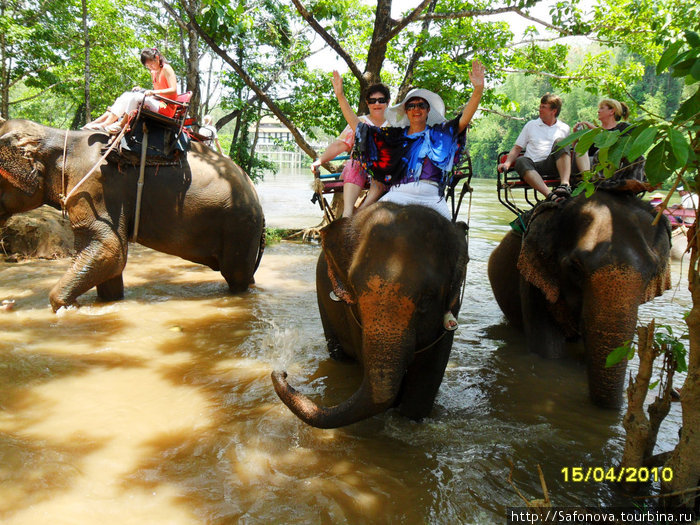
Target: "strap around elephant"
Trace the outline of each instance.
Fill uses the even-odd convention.
[[[121,131],[113,140],[111,145],[105,153],[89,171],[71,190],[65,197],[61,198],[61,204],[64,208],[69,199],[77,190],[95,171],[102,163],[121,140],[128,128],[128,124],[123,127]]]

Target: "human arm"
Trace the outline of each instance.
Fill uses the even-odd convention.
[[[354,132],[360,120],[359,118],[350,106],[344,93],[343,88],[343,82],[341,77],[337,70],[333,71],[332,83],[334,91],[344,116],[348,124]]]
[[[583,121],[576,123],[573,128],[573,131],[579,131],[585,128],[589,129],[593,129],[596,127],[593,123],[586,121]]]
[[[499,164],[497,168],[499,172],[507,172],[511,168],[515,161],[522,151],[523,148],[517,145],[515,145],[508,154],[506,159],[503,163]]]
[[[482,96],[484,88],[484,74],[485,70],[483,65],[477,60],[472,61],[472,69],[469,75],[471,81],[474,89],[470,98],[463,110],[460,118],[458,131],[461,133],[467,126],[478,108],[480,100]]]
[[[215,136],[214,141],[217,149],[220,154],[225,156],[225,154],[224,154],[219,141],[218,136]]]
[[[319,166],[331,160],[340,154],[349,151],[349,148],[345,141],[337,139],[327,147],[325,151],[311,164],[311,170],[313,174],[317,173]]]

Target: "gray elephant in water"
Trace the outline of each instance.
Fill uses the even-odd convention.
[[[563,354],[565,338],[582,338],[584,343],[590,395],[594,403],[603,407],[620,407],[627,361],[609,368],[605,366],[607,356],[612,350],[633,338],[637,321],[638,306],[670,289],[670,225],[664,216],[656,226],[652,224],[655,214],[651,206],[626,191],[604,191],[599,189],[589,199],[582,194],[561,203],[542,203],[535,209],[523,237],[511,230],[489,257],[488,276],[499,306],[513,325],[524,330],[529,349],[546,357],[558,357]]]
[[[76,254],[72,265],[50,292],[49,297],[53,309],[75,304],[78,297],[94,286],[101,300],[115,300],[123,297],[122,273],[127,260],[128,240],[134,229],[135,206],[138,166],[100,160],[109,136],[97,132],[56,130],[27,120],[11,120],[0,123],[0,227],[11,215],[33,209],[45,204],[61,209],[61,195],[66,194],[97,164],[98,170],[83,183],[65,205],[75,239]],[[207,266],[222,273],[232,292],[244,291],[253,280],[253,275],[262,254],[264,217],[255,189],[245,172],[230,160],[197,143],[193,143],[185,161],[180,164],[148,167],[143,192],[137,243]]]
[[[324,331],[332,356],[348,356],[358,361],[363,367],[363,381],[355,393],[340,405],[328,408],[319,406],[287,384],[285,372],[272,372],[274,387],[281,400],[303,421],[315,427],[334,428],[350,424],[380,413],[393,406],[399,406],[401,413],[413,419],[421,419],[429,414],[443,377],[453,343],[453,333],[443,328],[444,315],[449,309],[456,318],[460,307],[460,292],[465,276],[468,257],[464,223],[454,224],[429,208],[415,205],[402,206],[391,203],[376,203],[348,218],[337,220],[321,231],[322,247],[316,270],[317,297]],[[331,298],[331,292],[340,299],[336,301]]]

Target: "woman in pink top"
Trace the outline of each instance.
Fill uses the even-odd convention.
[[[355,203],[367,181],[369,176],[357,161],[350,159],[346,164],[342,172],[343,186],[343,198],[344,202],[343,217],[350,217],[354,211]],[[390,95],[388,87],[382,83],[372,85],[368,88],[366,101],[369,109],[369,115],[365,115],[359,118],[371,125],[381,127],[389,125],[384,115],[390,99]],[[331,160],[340,154],[351,151],[354,145],[355,135],[353,129],[347,126],[337,139],[329,145],[322,155],[315,160],[311,166],[312,173],[316,174],[320,165]],[[361,206],[365,206],[374,202],[386,191],[386,187],[376,180],[372,180],[370,189],[367,197]]]
[[[157,113],[164,103],[150,96],[155,94],[170,99],[175,100],[177,96],[177,80],[173,69],[156,48],[148,48],[141,51],[141,62],[150,71],[153,87],[150,91],[139,87],[134,87],[132,91],[123,93],[103,115],[84,126],[83,129],[94,130],[105,130],[111,133],[118,133],[127,122],[129,113],[137,108],[142,101],[148,109]]]

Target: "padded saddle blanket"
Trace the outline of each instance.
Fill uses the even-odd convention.
[[[186,159],[187,152],[190,148],[190,140],[186,133],[167,125],[143,116],[136,121],[130,124],[131,130],[124,135],[118,145],[108,156],[108,160],[114,162],[127,162],[136,165],[140,164],[144,133],[144,122],[148,133],[148,139],[146,161],[146,165],[170,165],[179,164]]]

